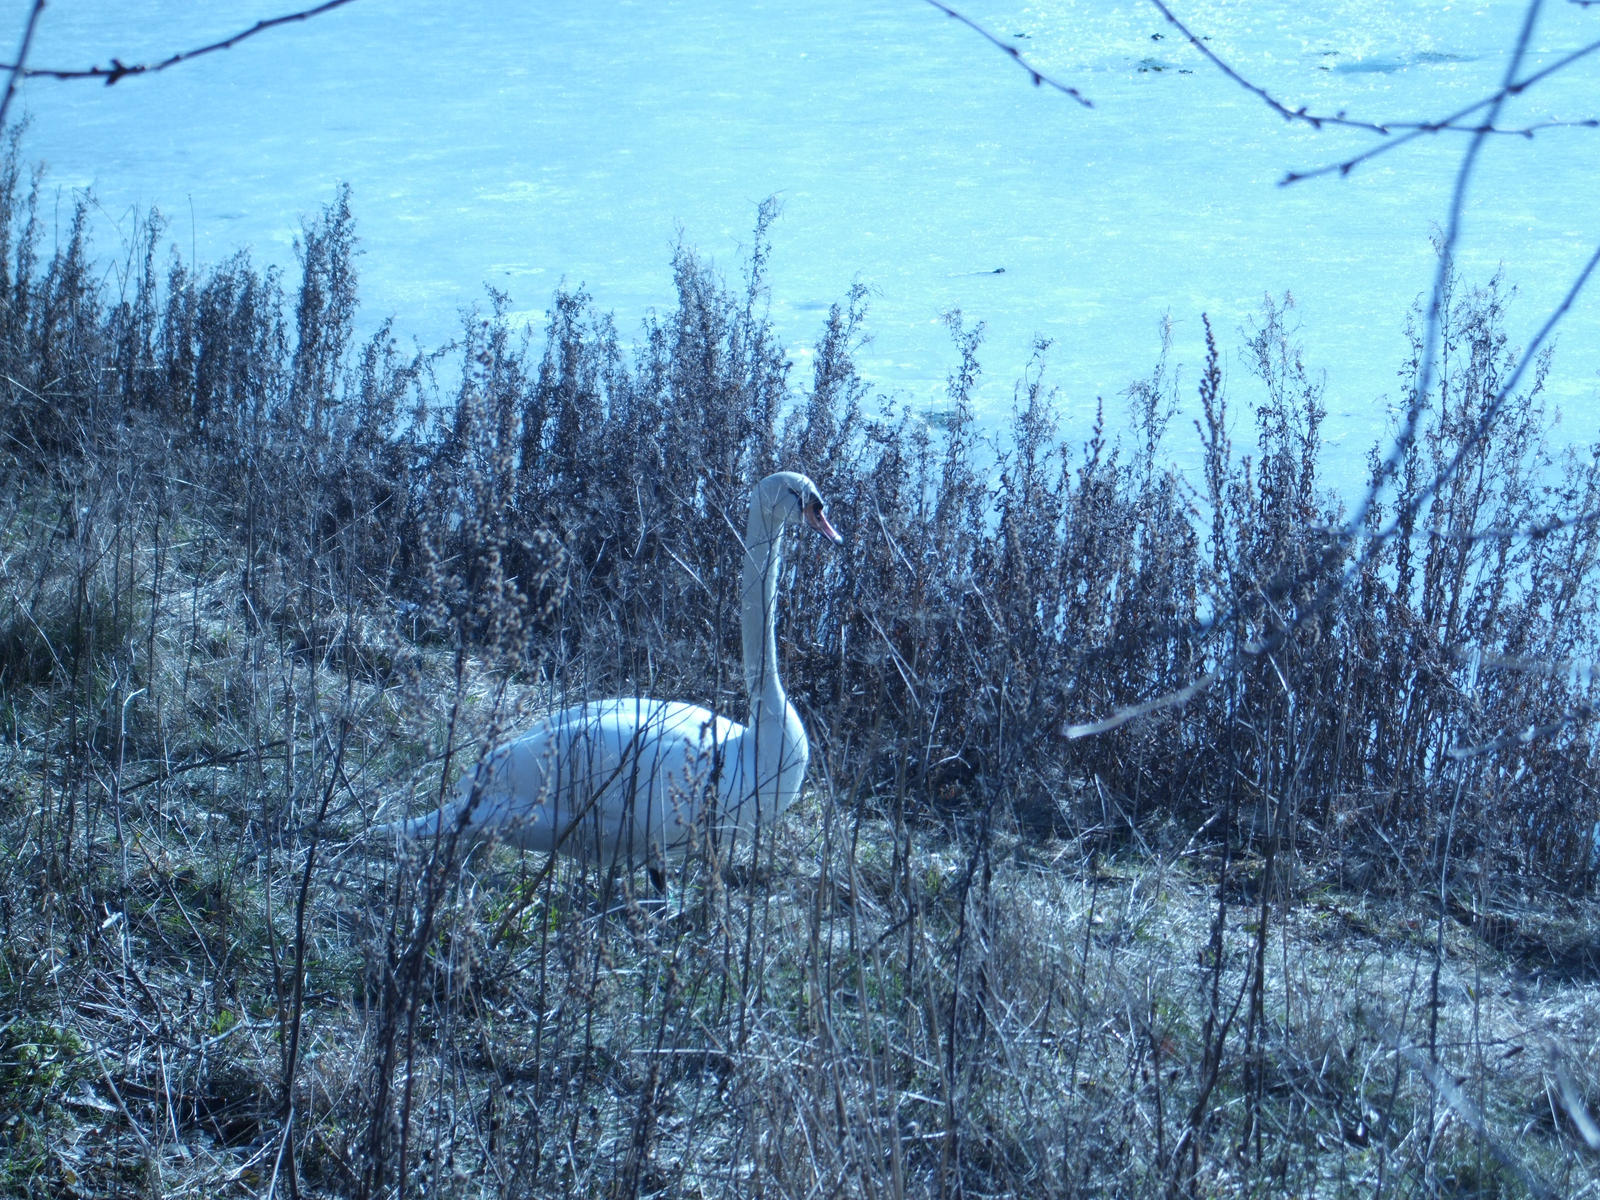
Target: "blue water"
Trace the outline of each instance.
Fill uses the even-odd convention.
[[[1334,162],[1374,143],[1374,135],[1291,126],[1204,64],[1150,6],[1133,1],[968,2],[963,10],[1095,102],[1091,110],[1029,82],[1003,55],[920,0],[587,0],[580,4],[362,0],[164,73],[106,86],[31,79],[20,97],[33,122],[26,150],[45,161],[62,212],[76,189],[92,186],[103,217],[96,244],[111,258],[142,209],[160,207],[183,254],[214,263],[238,248],[289,267],[300,225],[349,181],[364,251],[359,267],[368,326],[387,314],[426,345],[446,340],[487,283],[511,293],[518,315],[537,324],[557,283],[584,284],[627,332],[671,299],[670,257],[679,236],[735,275],[762,197],[782,199],[770,263],[772,314],[802,376],[827,306],[859,279],[873,292],[864,368],[877,391],[918,408],[936,405],[954,357],[940,314],[954,306],[988,326],[981,419],[998,427],[1036,334],[1054,339],[1049,370],[1067,436],[1082,437],[1100,395],[1118,426],[1121,390],[1153,365],[1167,313],[1187,394],[1202,357],[1200,312],[1218,329],[1236,411],[1253,398],[1237,335],[1267,293],[1293,293],[1309,366],[1327,375],[1328,439],[1348,487],[1397,394],[1406,310],[1431,279],[1430,227],[1440,221],[1464,137],[1425,138],[1351,174],[1279,188],[1284,171]],[[1181,2],[1174,5],[1222,54],[1293,104],[1385,120],[1440,115],[1489,92],[1501,75],[1522,4]],[[1460,263],[1470,280],[1501,265],[1522,291],[1510,321],[1513,343],[1525,341],[1600,237],[1600,130],[1555,128],[1530,139],[1492,138],[1470,200]],[[153,60],[286,10],[294,0],[51,0],[32,57],[42,68]],[[1589,294],[1566,320],[1551,389],[1567,438],[1586,441],[1599,433],[1600,299]],[[1588,63],[1519,99],[1507,123],[1600,115],[1595,65]],[[1533,43],[1536,64],[1600,35],[1597,11],[1554,2]],[[11,0],[0,39],[9,47],[29,5]]]

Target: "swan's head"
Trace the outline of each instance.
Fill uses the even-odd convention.
[[[756,490],[755,504],[767,527],[775,531],[786,525],[807,525],[831,542],[842,545],[843,539],[828,520],[822,498],[814,483],[805,475],[794,472],[778,472],[761,481]]]

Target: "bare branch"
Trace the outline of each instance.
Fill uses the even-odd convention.
[[[1468,649],[1454,648],[1447,651],[1456,663],[1466,667],[1474,674],[1486,670],[1501,670],[1565,681],[1571,690],[1586,691],[1592,686],[1600,666],[1593,658],[1574,658],[1550,659],[1521,655],[1501,654],[1475,647]]]
[[[24,78],[40,77],[61,80],[86,79],[102,79],[110,86],[129,76],[155,73],[210,53],[229,49],[249,38],[277,26],[306,20],[343,6],[353,0],[326,0],[326,2],[304,10],[260,20],[250,27],[219,41],[177,53],[155,63],[127,64],[114,57],[109,67],[96,66],[80,69],[26,68],[25,63],[26,43],[15,64],[0,64],[0,69],[11,69],[14,80],[19,73]],[[34,18],[43,6],[43,0],[36,0]],[[31,38],[32,17],[28,33]]]
[[[1093,722],[1062,725],[1061,734],[1071,740],[1109,732],[1134,719],[1165,708],[1180,706],[1202,692],[1218,679],[1237,668],[1246,655],[1237,655],[1228,661],[1181,688],[1141,703],[1122,707],[1106,718]]]
[[[1450,1074],[1441,1068],[1440,1064],[1412,1043],[1400,1029],[1390,1027],[1385,1035],[1401,1056],[1422,1074],[1434,1091],[1481,1140],[1496,1160],[1519,1179],[1528,1193],[1543,1200],[1558,1195],[1541,1177],[1526,1166],[1518,1153],[1491,1130],[1482,1112]]]
[[[1557,719],[1541,724],[1533,724],[1519,730],[1508,732],[1484,742],[1451,746],[1445,752],[1446,757],[1454,761],[1462,761],[1528,745],[1538,740],[1552,736],[1572,724],[1592,718],[1594,711],[1585,705],[1562,713]]]
[[[1595,660],[1576,658],[1552,661],[1521,655],[1501,655],[1475,647],[1468,650],[1455,649],[1448,652],[1457,663],[1466,666],[1474,680],[1481,670],[1500,670],[1564,681],[1572,691],[1591,692],[1596,669]],[[1592,720],[1595,715],[1595,708],[1588,700],[1580,699],[1550,720],[1524,725],[1478,743],[1459,742],[1445,750],[1446,758],[1461,761],[1520,747],[1555,735],[1571,725]]]
[[[1279,184],[1286,185],[1336,172],[1342,176],[1363,163],[1399,147],[1423,135],[1449,131],[1467,132],[1472,134],[1497,133],[1531,137],[1538,128],[1562,126],[1596,127],[1600,121],[1594,118],[1568,122],[1552,121],[1515,129],[1500,129],[1488,124],[1466,126],[1459,123],[1487,106],[1497,105],[1509,95],[1519,94],[1531,86],[1600,50],[1600,40],[1595,40],[1573,51],[1533,74],[1502,87],[1499,91],[1437,121],[1408,123],[1395,122],[1385,126],[1387,130],[1408,130],[1398,137],[1344,161],[1308,170],[1289,173]]]
[[[1483,134],[1530,139],[1541,130],[1563,128],[1600,128],[1600,118],[1565,119],[1551,118],[1516,127],[1495,127],[1479,124],[1437,123],[1433,122],[1397,122],[1390,125],[1389,129],[1414,130],[1425,133],[1449,132],[1471,134]]]
[[[0,100],[0,130],[4,129],[6,115],[18,84],[25,70],[25,66],[38,20],[45,6],[45,0],[34,0],[25,28],[22,41],[17,54],[16,62],[10,68],[10,72],[4,95]]]
[[[1044,85],[1070,97],[1087,109],[1094,107],[1093,103],[1078,90],[1051,77],[1040,70],[1027,60],[1016,47],[1002,40],[961,12],[938,0],[925,1],[949,17],[967,26],[1010,57],[1029,75],[1032,83],[1036,86]]]
[[[1263,88],[1247,79],[1219,56],[1160,0],[1149,0],[1172,26],[1178,30],[1202,55],[1227,77],[1259,99],[1288,122],[1302,121],[1320,130],[1325,124],[1357,128],[1386,135],[1390,130],[1385,125],[1345,117],[1342,113],[1332,116],[1311,114],[1305,105],[1292,110]]]
[[[1465,196],[1487,134],[1475,133],[1458,167],[1427,314],[1417,384],[1407,408],[1404,424],[1381,468],[1376,472],[1366,493],[1345,525],[1350,538],[1356,537],[1386,481],[1390,479],[1416,437],[1432,385],[1445,294],[1454,264],[1454,251],[1460,235]],[[1486,408],[1471,439],[1465,439],[1450,463],[1396,513],[1387,529],[1371,540],[1363,551],[1354,555],[1336,584],[1320,588],[1314,610],[1330,599],[1334,587],[1343,587],[1369,560],[1376,547],[1425,505],[1457,472],[1470,444],[1476,444],[1487,432],[1525,370],[1585,284],[1600,259],[1598,248],[1567,294],[1526,349],[1513,372]],[[1485,124],[1492,127],[1503,103],[1512,91],[1543,1],[1531,0],[1506,68],[1502,89],[1492,101]]]
[[[1518,94],[1541,80],[1560,71],[1600,49],[1600,39],[1582,47],[1523,79],[1516,80],[1509,74],[1499,91],[1439,120],[1376,122],[1348,117],[1345,113],[1327,114],[1312,113],[1306,105],[1293,109],[1239,72],[1216,53],[1175,14],[1163,0],[1149,0],[1165,19],[1220,72],[1263,102],[1286,121],[1303,122],[1319,130],[1326,126],[1338,126],[1380,134],[1389,141],[1344,161],[1311,170],[1290,172],[1279,182],[1284,185],[1331,173],[1348,174],[1355,166],[1426,134],[1446,132],[1465,133],[1480,137],[1486,134],[1531,137],[1540,129],[1560,127],[1600,128],[1600,118],[1543,121],[1515,128],[1497,127],[1492,121],[1465,125],[1460,123],[1484,108],[1498,108],[1507,96]],[[1407,131],[1398,137],[1391,137],[1397,131]]]
[[[1585,509],[1578,512],[1554,517],[1538,523],[1521,526],[1493,526],[1461,531],[1437,528],[1412,528],[1408,536],[1413,539],[1420,538],[1438,539],[1455,544],[1472,544],[1508,540],[1537,540],[1565,530],[1586,527],[1600,522],[1600,509]],[[1310,526],[1309,531],[1324,537],[1346,537],[1351,532],[1344,527],[1319,526]],[[1389,529],[1380,533],[1378,537],[1397,537],[1401,532],[1397,529]],[[1481,436],[1475,432],[1473,439]]]

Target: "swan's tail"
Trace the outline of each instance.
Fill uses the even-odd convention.
[[[378,825],[368,831],[367,838],[400,841],[439,841],[458,837],[468,842],[491,836],[513,834],[521,827],[536,823],[540,815],[538,805],[519,804],[517,796],[509,796],[502,790],[474,790],[465,778],[454,799],[439,808],[419,816]]]
[[[395,821],[372,827],[366,835],[369,840],[411,841],[450,836],[459,829],[465,834],[470,834],[470,829],[463,827],[461,820],[464,802],[457,800],[424,815]]]

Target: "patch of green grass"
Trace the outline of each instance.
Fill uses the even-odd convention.
[[[74,1087],[95,1074],[88,1048],[77,1031],[24,1012],[0,1023],[0,1096],[6,1097],[0,1108],[0,1194],[33,1196],[58,1172],[52,1148],[71,1121],[61,1103]]]

